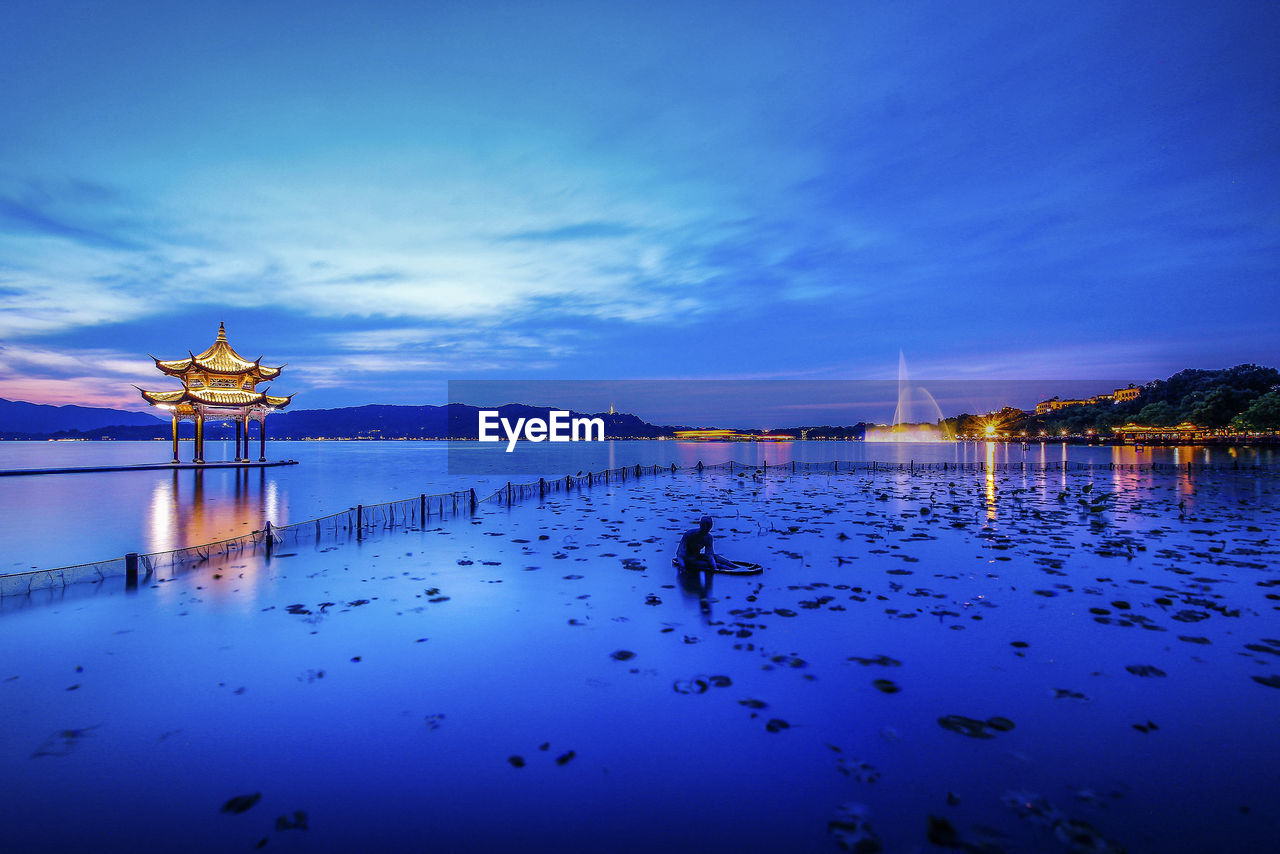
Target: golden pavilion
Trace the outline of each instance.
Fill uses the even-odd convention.
[[[261,357],[253,361],[245,360],[228,343],[224,325],[220,323],[215,343],[197,356],[189,351],[188,359],[161,360],[151,356],[160,372],[183,381],[183,388],[171,391],[149,391],[138,388],[145,401],[171,413],[173,462],[178,463],[178,423],[184,419],[195,423],[194,463],[204,463],[204,429],[206,421],[233,421],[236,426],[236,462],[249,462],[249,423],[255,421],[259,424],[259,462],[265,462],[266,415],[283,409],[290,403],[292,395],[286,397],[272,396],[255,388],[259,383],[272,380],[279,376],[284,366],[270,367],[261,365]]]

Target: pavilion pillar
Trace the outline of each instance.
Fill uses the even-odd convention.
[[[195,427],[195,439],[194,462],[201,464],[205,463],[204,456],[204,414],[201,412],[196,414]]]
[[[240,417],[235,420],[235,450],[234,461],[240,462],[243,456],[242,451],[244,447],[244,437],[242,434],[246,431],[247,426]]]
[[[265,451],[265,439],[266,435],[265,422],[265,415],[259,419],[260,430],[259,441],[259,449],[260,451],[259,462],[266,462]]]
[[[172,417],[172,457],[175,464],[179,462],[179,420],[176,412]]]

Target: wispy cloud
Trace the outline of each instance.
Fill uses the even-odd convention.
[[[0,397],[46,403],[92,405],[141,410],[148,408],[130,384],[154,376],[153,388],[169,388],[174,381],[158,377],[150,360],[136,354],[100,349],[62,350],[6,344],[0,346]]]
[[[22,235],[92,248],[132,252],[145,252],[151,243],[145,238],[145,225],[132,218],[126,194],[116,188],[97,182],[80,179],[54,181],[20,180],[0,181],[0,234]]]
[[[84,225],[74,223],[32,205],[10,198],[0,197],[0,229],[62,239],[94,247],[131,251],[139,251],[145,249],[144,245],[122,236]]]
[[[547,229],[522,231],[503,235],[500,239],[511,241],[553,242],[568,241],[593,240],[628,237],[638,232],[635,227],[621,223],[601,221],[576,223]]]

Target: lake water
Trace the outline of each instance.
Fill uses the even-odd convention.
[[[127,594],[113,585],[39,596],[0,611],[0,795],[12,814],[0,826],[0,850],[350,851],[355,850],[705,852],[932,850],[931,841],[987,852],[1184,852],[1272,850],[1280,809],[1275,792],[1280,702],[1280,477],[1271,474],[1103,472],[733,473],[720,470],[657,475],[451,519],[422,530],[376,531],[361,543],[287,542],[271,558],[248,552]],[[372,490],[371,500],[415,493],[441,452],[423,444],[382,451],[402,469],[379,474],[325,459],[378,459],[376,446],[316,446],[302,466],[269,472],[248,494],[276,493],[273,513],[317,514]],[[683,579],[668,565],[674,540],[704,511],[715,516],[718,551],[765,565],[760,576]],[[305,472],[325,468],[352,481],[323,485]],[[63,511],[65,529],[94,530]]]
[[[784,465],[791,461],[982,461],[1048,463],[1062,460],[1104,462],[1239,462],[1243,465],[1280,463],[1274,450],[1182,448],[1145,449],[1032,444],[1026,451],[1018,444],[810,442],[780,443],[686,443],[663,441],[614,441],[602,443],[522,444],[514,454],[503,453],[503,446],[474,443],[351,441],[271,442],[271,459],[296,459],[300,465],[240,472],[234,470],[125,472],[0,478],[0,574],[104,560],[130,552],[149,553],[216,541],[261,529],[267,521],[281,525],[327,515],[358,504],[374,504],[429,493],[474,488],[483,495],[506,483],[639,464],[691,466],[733,460],[754,464]],[[169,448],[165,442],[0,442],[0,469],[167,462]],[[208,460],[228,459],[233,443],[208,443]],[[190,457],[190,443],[183,443],[182,459]],[[478,473],[450,475],[451,469]]]

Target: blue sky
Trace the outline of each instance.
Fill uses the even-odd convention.
[[[441,403],[449,379],[859,379],[895,377],[901,348],[915,377],[1151,380],[1184,368],[1279,362],[1280,8],[1272,3],[274,3],[32,3],[0,9],[0,397],[141,407],[130,384],[168,388],[144,354],[172,358],[209,345],[221,320],[243,355],[291,365],[274,387],[305,409],[366,403]]]

